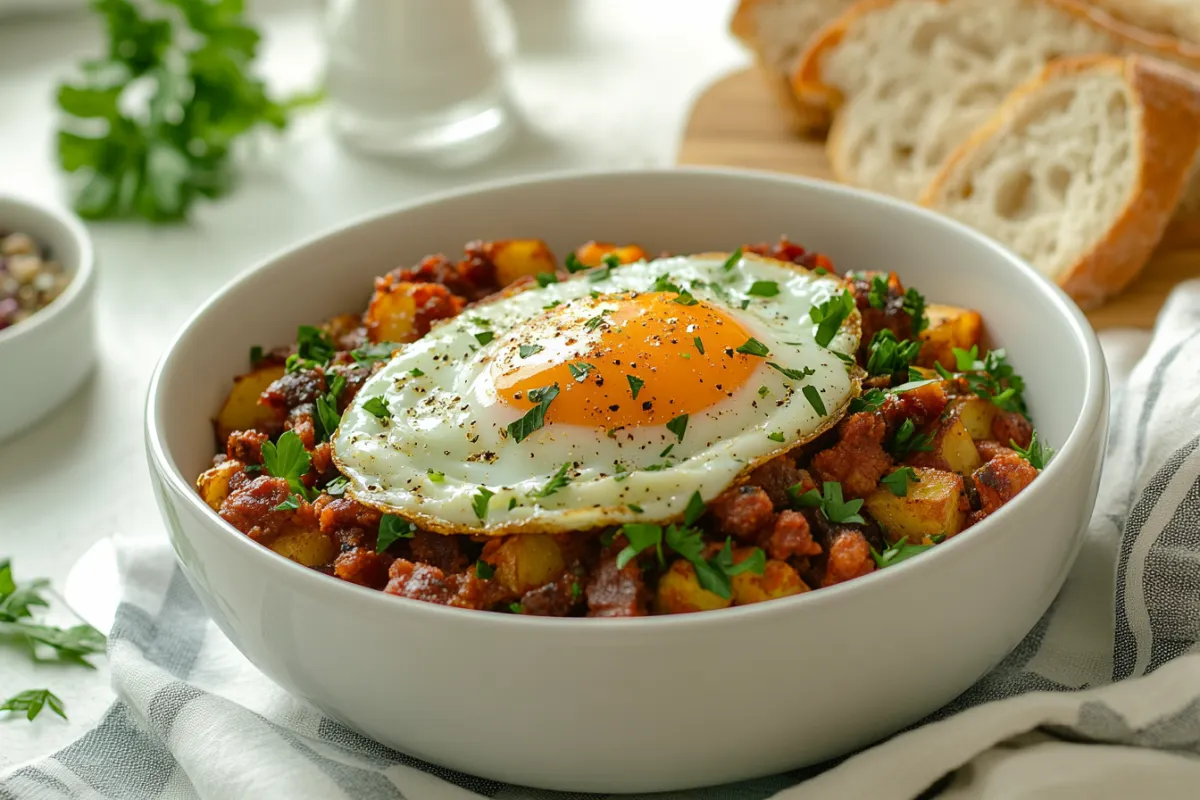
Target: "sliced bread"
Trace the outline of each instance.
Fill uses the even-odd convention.
[[[799,132],[806,133],[825,129],[829,123],[829,108],[825,103],[810,104],[802,102],[792,91],[790,79],[798,59],[813,35],[825,24],[852,6],[856,0],[740,0],[730,21],[731,32],[751,49],[765,78],[782,105],[790,112],[794,126]]]
[[[1088,0],[1091,4],[1128,23],[1156,33],[1170,35],[1200,45],[1200,0]]]
[[[1011,94],[991,118],[955,150],[923,194],[920,203],[964,222],[1008,246],[1061,286],[1083,307],[1094,306],[1126,286],[1139,272],[1158,243],[1183,192],[1200,146],[1200,75],[1144,57],[1093,56],[1056,61]]]
[[[1058,57],[1102,53],[1115,54],[1146,53],[1200,68],[1200,48],[1134,28],[1074,0],[864,0],[822,29],[801,57],[792,80],[797,96],[809,105],[825,102],[839,107],[826,147],[833,169],[839,180],[914,201],[952,150],[992,114],[1012,89],[1036,75],[1050,61]]]

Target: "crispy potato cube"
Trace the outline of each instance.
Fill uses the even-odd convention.
[[[944,305],[930,304],[925,307],[930,325],[918,335],[923,343],[918,362],[921,366],[930,367],[937,363],[950,370],[956,369],[956,360],[953,354],[953,348],[968,350],[979,343],[982,329],[982,319],[979,313],[973,310]]]
[[[239,430],[257,430],[269,433],[275,432],[282,424],[284,417],[282,411],[259,403],[259,397],[268,386],[283,375],[286,370],[280,364],[261,367],[235,378],[233,386],[216,418],[216,435],[222,449],[230,434]]]
[[[428,332],[433,321],[455,316],[461,311],[465,302],[440,284],[379,279],[364,319],[369,341],[377,343],[387,341],[402,343],[414,341]]]
[[[321,566],[332,562],[338,554],[338,545],[332,537],[323,533],[318,529],[299,527],[287,528],[267,546],[275,552],[307,567]]]
[[[940,534],[949,537],[959,532],[963,526],[966,515],[959,504],[964,492],[964,481],[960,475],[936,469],[914,468],[919,482],[908,482],[907,496],[899,497],[883,485],[865,499],[865,506],[869,514],[885,528],[888,540],[893,543],[905,536],[910,544],[921,544],[926,538]]]
[[[507,589],[515,594],[520,595],[544,585],[563,572],[565,564],[561,548],[554,536],[526,534],[509,536],[488,560],[494,566],[496,579]]]
[[[655,612],[661,614],[686,613],[727,608],[732,604],[732,599],[726,599],[701,587],[692,565],[683,559],[678,559],[673,562],[668,570],[660,577],[653,603]]]
[[[219,510],[223,502],[230,495],[229,484],[233,476],[243,470],[245,465],[239,461],[230,459],[212,467],[201,474],[197,480],[197,488],[200,495],[209,506],[215,510]]]
[[[576,256],[585,266],[596,267],[602,265],[604,257],[611,254],[616,255],[620,264],[629,264],[649,258],[644,250],[638,245],[630,244],[619,246],[612,243],[591,241],[583,245],[576,250]]]
[[[743,605],[775,599],[809,591],[809,587],[804,582],[794,568],[785,562],[771,559],[767,561],[762,575],[745,572],[736,575],[731,579],[732,601],[734,605]],[[735,560],[739,560],[735,552]]]
[[[484,251],[496,268],[497,281],[502,286],[507,286],[522,277],[533,277],[542,272],[554,274],[557,268],[556,259],[545,242],[539,239],[510,239],[489,242],[484,245]]]
[[[993,422],[996,417],[998,409],[994,404],[982,398],[976,396],[955,399],[950,405],[952,412],[963,425],[967,432],[974,441],[993,439]]]
[[[963,475],[969,475],[982,464],[982,460],[974,443],[963,423],[952,416],[941,421],[935,430],[931,445],[933,450],[916,452],[905,460],[905,464],[946,470]]]

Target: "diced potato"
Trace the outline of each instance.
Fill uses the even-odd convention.
[[[917,452],[907,458],[904,462],[911,465],[947,470],[963,475],[969,475],[982,464],[982,460],[974,443],[963,423],[958,419],[952,416],[938,423],[931,445],[933,450]]]
[[[387,282],[379,281],[364,318],[369,341],[376,343],[386,341],[401,343],[414,341],[427,333],[433,321],[457,315],[463,309],[464,301],[454,295],[443,285],[430,283],[417,283],[405,281]]]
[[[953,348],[968,350],[979,343],[982,329],[982,318],[977,311],[946,305],[931,304],[926,306],[926,313],[929,323],[928,327],[918,335],[923,344],[918,360],[920,366],[931,367],[937,363],[950,370],[955,370],[956,360],[953,354]]]
[[[523,277],[533,277],[542,272],[553,274],[557,268],[555,257],[545,242],[539,239],[509,239],[485,243],[484,250],[496,268],[498,284],[506,286]]]
[[[230,433],[239,430],[258,430],[269,433],[283,423],[283,415],[280,411],[259,403],[259,397],[268,386],[283,375],[285,370],[283,366],[269,364],[235,378],[234,384],[216,418],[216,435],[222,450]]]
[[[994,404],[980,397],[967,397],[955,399],[949,406],[974,441],[994,439],[993,425],[998,409]]]
[[[936,535],[952,536],[962,529],[966,513],[961,509],[960,500],[964,492],[964,481],[960,475],[936,469],[914,468],[919,482],[908,482],[907,496],[899,497],[883,485],[865,499],[865,508],[886,530],[888,540],[894,543],[904,536],[912,544],[922,543],[926,538]]]
[[[233,476],[241,471],[245,465],[239,461],[230,459],[212,467],[201,474],[197,480],[197,488],[201,496],[208,505],[215,510],[219,510],[222,504],[230,493],[229,484]]]
[[[660,578],[653,603],[655,612],[661,614],[686,613],[719,609],[729,607],[732,603],[732,599],[726,599],[701,587],[692,565],[683,559],[676,559]]]
[[[804,582],[794,568],[785,562],[777,560],[768,560],[762,575],[745,572],[735,575],[731,580],[733,605],[744,605],[784,597],[809,591],[809,587]]]
[[[495,567],[495,578],[508,590],[519,595],[544,585],[563,572],[565,564],[560,544],[551,535],[510,535],[488,560]]]
[[[604,257],[611,254],[616,255],[620,264],[634,263],[648,258],[644,250],[638,245],[630,244],[619,246],[612,243],[591,241],[583,245],[576,250],[576,256],[580,262],[587,266],[594,267],[602,265]]]
[[[295,527],[284,531],[268,545],[271,550],[307,567],[320,566],[332,562],[338,553],[338,546],[334,539],[317,529]]]

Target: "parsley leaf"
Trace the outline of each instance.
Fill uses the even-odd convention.
[[[568,462],[562,465],[543,487],[535,491],[528,493],[530,497],[542,498],[547,497],[555,493],[560,489],[564,488],[570,483],[571,479],[566,476],[567,471],[571,468],[572,464]]]
[[[1054,454],[1054,449],[1040,441],[1035,429],[1032,435],[1031,443],[1028,449],[1023,449],[1010,439],[1010,445],[1018,454],[1038,470],[1043,470],[1047,466]]]
[[[363,346],[350,351],[351,356],[359,366],[369,366],[379,361],[386,361],[390,359],[395,351],[400,349],[404,346],[394,342],[386,341]]]
[[[848,290],[844,290],[841,294],[831,298],[818,306],[810,309],[810,318],[817,326],[815,337],[816,343],[823,347],[828,347],[837,334],[845,320],[850,317],[856,306],[853,296]]]
[[[481,521],[485,521],[488,514],[488,508],[491,499],[495,494],[493,491],[485,487],[479,487],[477,492],[472,501],[472,509],[477,518]]]
[[[912,333],[914,337],[921,333],[928,325],[928,320],[925,314],[926,302],[924,296],[913,288],[909,288],[903,299],[903,310],[910,315]]]
[[[524,359],[544,350],[543,346],[536,344],[521,344],[518,349],[518,353],[520,358]]]
[[[662,527],[655,524],[633,523],[627,523],[622,526],[621,531],[630,543],[618,553],[616,564],[618,569],[622,569],[640,553],[653,547],[657,548],[660,562],[662,561],[662,553],[661,548],[663,533]]]
[[[742,259],[743,255],[743,249],[739,247],[738,249],[734,251],[724,263],[722,267],[723,271],[728,272],[732,271]]]
[[[262,347],[257,345],[251,347],[249,355],[249,359],[251,367],[256,367],[264,358],[264,351]]]
[[[632,375],[626,375],[630,387],[633,399],[636,400],[637,397],[644,384],[643,380]]]
[[[299,480],[309,472],[311,459],[300,438],[295,432],[289,430],[280,435],[276,443],[264,442],[261,448],[263,465],[270,476],[287,479],[290,489],[295,493],[307,496],[307,490]]]
[[[383,395],[370,398],[363,404],[363,410],[381,419],[385,419],[390,418],[390,412],[388,400]]]
[[[559,281],[555,274],[546,272],[539,272],[535,277],[536,282],[540,288],[544,288]]]
[[[66,719],[65,707],[61,699],[47,689],[35,689],[22,691],[4,701],[0,706],[0,711],[19,712],[25,712],[26,719],[32,722],[46,705],[61,718]]]
[[[439,471],[429,469],[427,472],[427,476],[432,483],[443,483],[445,480],[445,474]]]
[[[343,375],[339,374],[334,376],[329,385],[329,391],[317,397],[315,405],[316,415],[315,414],[317,442],[330,440],[340,424],[341,416],[337,409],[339,398],[346,385],[346,380]]]
[[[793,380],[801,380],[816,373],[816,369],[810,367],[806,367],[802,370],[786,368],[774,362],[767,362],[767,365],[789,378]]]
[[[829,521],[838,524],[864,524],[865,520],[858,512],[864,503],[863,499],[844,500],[840,482],[824,482],[821,495],[814,489],[799,495],[801,483],[789,488],[788,493],[794,503],[800,506],[817,508]]]
[[[903,497],[907,496],[909,483],[918,483],[919,479],[914,470],[910,467],[902,467],[882,478],[880,483],[888,488],[896,497]]]
[[[689,414],[682,414],[673,419],[666,424],[666,428],[677,436],[677,441],[682,442],[688,424]]]
[[[777,296],[780,292],[778,283],[774,281],[754,281],[746,294],[753,296],[770,297]]]
[[[300,506],[302,499],[298,494],[290,494],[286,499],[274,507],[273,510],[279,511],[292,510],[297,510]]]
[[[576,362],[568,365],[571,376],[578,382],[583,382],[591,370],[595,369],[594,365],[584,362]]]
[[[544,426],[545,415],[551,403],[559,394],[559,387],[556,383],[547,387],[529,390],[528,398],[537,404],[518,420],[506,426],[508,433],[519,443]]]
[[[584,326],[589,332],[593,332],[605,322],[604,317],[613,311],[606,309],[601,311],[601,313],[586,320]]]
[[[1005,349],[990,350],[981,361],[977,359],[978,349],[974,346],[968,351],[955,348],[953,351],[960,374],[949,373],[940,364],[936,366],[938,372],[945,380],[964,379],[972,392],[1005,411],[1024,414],[1027,410],[1023,395],[1025,385],[1024,381],[1007,362]]]
[[[802,388],[802,393],[813,409],[821,416],[825,416],[827,411],[819,392],[815,386],[807,385]]]
[[[877,274],[872,278],[868,292],[868,302],[871,307],[877,309],[883,309],[889,296],[889,281],[888,276],[881,274]]]
[[[758,391],[758,395],[764,398],[770,394],[770,389],[764,385],[759,387]]]
[[[704,345],[701,337],[697,336],[693,338],[693,342],[696,348],[701,355],[704,355],[705,353]]]
[[[335,353],[335,349],[329,336],[321,329],[311,326],[299,326],[297,334],[298,346],[297,355],[303,360],[317,362],[323,364],[328,362]]]
[[[569,253],[564,260],[564,266],[571,275],[589,268],[581,262],[575,253]]]
[[[673,297],[672,302],[685,306],[692,306],[698,304],[698,302],[690,292],[683,291],[674,298]]]
[[[905,419],[896,432],[890,444],[890,450],[895,457],[899,459],[913,452],[929,452],[933,450],[931,445],[932,439],[932,434],[926,433],[918,433],[914,424],[911,419]]]
[[[766,357],[770,352],[769,348],[765,345],[752,337],[736,349],[737,352],[760,357]]]
[[[330,496],[339,497],[343,496],[348,486],[348,480],[343,476],[339,475],[326,484],[322,491]]]
[[[409,521],[395,515],[385,514],[381,518],[379,528],[376,549],[376,553],[383,553],[391,544],[400,539],[414,538],[416,526]]]
[[[486,345],[492,341],[495,337],[494,331],[483,331],[474,334],[474,337],[480,345]]]
[[[410,370],[410,375],[413,377],[421,377],[425,375],[423,371],[418,368],[414,367],[414,368]]]
[[[878,389],[870,389],[862,394],[858,397],[852,399],[849,408],[849,413],[872,412],[878,411],[886,400],[886,396],[884,392]]]
[[[695,524],[706,511],[706,506],[699,492],[695,491],[691,496],[685,510],[684,524],[689,527]]]
[[[19,584],[14,579],[11,562],[0,559],[0,639],[27,642],[51,648],[61,660],[91,667],[85,656],[104,652],[106,640],[103,634],[85,623],[65,629],[32,621],[35,608],[48,607],[49,603],[42,593],[50,584],[43,578]],[[35,649],[27,649],[36,662],[42,658]]]
[[[898,541],[892,544],[881,553],[877,552],[872,546],[871,552],[878,568],[882,569],[899,563],[920,554],[934,546],[930,544],[913,545],[907,544],[907,537],[902,537]]]
[[[785,435],[781,432],[773,432],[768,434],[767,438],[772,441],[776,442],[781,443],[785,441]]]
[[[485,580],[491,579],[494,575],[494,569],[492,565],[482,560],[478,560],[475,565],[475,571],[478,578]]]
[[[866,367],[868,374],[874,376],[889,376],[902,371],[907,371],[911,364],[917,357],[921,348],[921,342],[915,339],[901,342],[890,329],[883,328],[874,335],[868,347],[869,356]]]

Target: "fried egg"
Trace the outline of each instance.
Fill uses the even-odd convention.
[[[769,259],[706,254],[592,269],[564,280],[472,306],[405,347],[365,383],[346,412],[333,440],[334,457],[355,499],[437,532],[498,534],[575,531],[631,522],[664,522],[682,517],[694,492],[708,502],[762,463],[809,441],[837,422],[859,387],[851,369],[859,340],[860,317],[852,311],[824,347],[809,311],[844,293],[840,279]]]

